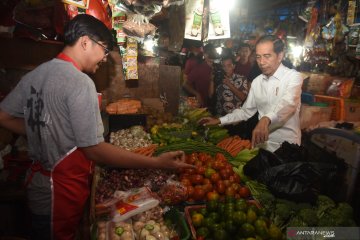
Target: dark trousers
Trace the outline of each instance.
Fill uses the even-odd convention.
[[[40,215],[32,214],[31,217],[31,240],[50,240],[51,238],[51,216],[49,215]]]

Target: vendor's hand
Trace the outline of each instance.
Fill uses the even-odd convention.
[[[217,118],[207,117],[203,117],[205,118],[201,118],[198,122],[199,125],[207,126],[212,125],[216,125],[221,123],[219,119]]]
[[[271,122],[269,118],[267,117],[262,117],[259,121],[252,133],[252,148],[256,146],[258,144],[260,144],[268,140],[269,130],[269,126]]]
[[[160,167],[165,168],[171,169],[184,168],[195,168],[195,166],[190,164],[185,163],[185,153],[182,151],[173,151],[169,152],[166,152],[162,154],[161,154],[157,157],[159,161]]]

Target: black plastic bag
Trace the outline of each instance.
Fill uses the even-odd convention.
[[[273,153],[269,151],[260,148],[258,154],[245,165],[243,169],[245,175],[246,175],[254,179],[257,179],[263,172],[272,167],[277,166],[283,163],[284,162]]]
[[[330,160],[329,154],[324,152],[324,156],[329,158],[323,159],[320,154],[315,158],[307,148],[286,142],[274,153],[261,149],[256,157],[249,161],[243,168],[244,174],[265,184],[275,196],[299,202],[299,201],[314,202],[318,192],[327,193],[331,187],[342,181],[342,174],[344,169],[343,160],[332,155]]]

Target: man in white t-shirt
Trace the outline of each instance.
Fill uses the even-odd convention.
[[[262,72],[252,83],[248,96],[242,108],[235,110],[231,113],[219,118],[204,118],[199,121],[200,124],[207,125],[212,125],[219,124],[224,125],[237,123],[248,119],[258,111],[259,113],[259,121],[252,133],[252,147],[258,146],[273,151],[280,147],[282,142],[286,141],[300,145],[301,141],[301,135],[299,115],[301,100],[301,89],[303,81],[299,72],[284,66],[281,62],[284,56],[284,44],[282,40],[272,35],[267,35],[260,38],[256,45],[256,60],[258,65]]]

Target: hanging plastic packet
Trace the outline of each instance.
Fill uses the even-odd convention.
[[[355,17],[356,11],[356,2],[358,1],[353,0],[349,0],[348,3],[348,8],[347,17],[346,21],[347,25],[351,25],[354,24]]]
[[[217,39],[230,38],[230,31],[229,14],[229,10],[228,5],[224,4],[222,0],[210,0],[210,12],[208,32],[208,39]]]
[[[111,8],[112,14],[112,28],[115,30],[116,34],[117,44],[120,45],[124,45],[126,42],[126,35],[123,30],[123,25],[126,20],[126,12],[120,7],[113,2],[115,1],[109,1],[109,4]]]
[[[185,33],[184,38],[189,39],[191,39],[201,41],[202,26],[202,22],[204,7],[204,0],[189,0],[185,5]]]
[[[306,22],[308,22],[310,20],[311,16],[312,10],[316,3],[316,1],[312,0],[310,1],[308,1],[306,6],[305,8],[298,17],[302,20]]]
[[[126,54],[126,59],[125,57],[126,63],[126,78],[127,80],[132,79],[138,79],[138,64],[137,60],[138,52],[138,45],[137,41],[133,38],[128,37],[127,41]]]

